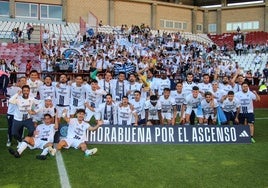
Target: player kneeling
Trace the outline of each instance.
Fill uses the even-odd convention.
[[[96,130],[102,125],[102,121],[98,121],[97,125],[93,127],[88,124],[88,123],[84,121],[85,115],[85,110],[83,109],[78,109],[76,113],[76,118],[70,118],[66,117],[66,111],[64,111],[63,116],[65,120],[69,125],[68,128],[67,137],[61,140],[58,144],[57,149],[59,150],[63,148],[69,149],[67,148],[73,147],[77,149],[81,149],[85,154],[85,156],[89,156],[94,154],[97,152],[97,148],[95,148],[88,150],[85,142],[86,134],[87,130],[91,131],[95,131]]]
[[[21,143],[16,151],[11,148],[9,148],[9,152],[17,158],[20,158],[21,155],[24,150],[28,147],[31,149],[43,149],[43,150],[41,154],[36,156],[36,158],[41,160],[45,160],[48,153],[49,153],[53,156],[55,155],[56,151],[53,147],[53,141],[55,132],[58,128],[58,122],[56,117],[55,120],[55,124],[53,124],[53,119],[51,115],[49,114],[45,114],[44,117],[44,123],[37,126],[35,131],[34,132],[34,136],[30,137],[27,136]]]

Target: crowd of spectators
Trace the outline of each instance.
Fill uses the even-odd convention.
[[[121,71],[126,74],[126,79],[128,79],[129,74],[143,71],[146,75],[146,70],[152,69],[155,77],[159,77],[164,71],[168,78],[172,80],[173,86],[177,82],[185,80],[187,73],[192,72],[194,75],[194,82],[202,82],[202,74],[208,74],[211,78],[211,83],[218,69],[218,76],[220,79],[226,76],[231,79],[238,70],[251,85],[259,86],[267,75],[266,71],[262,70],[257,70],[254,72],[250,70],[246,70],[242,71],[238,64],[231,59],[230,52],[219,48],[215,45],[193,41],[183,38],[179,32],[169,33],[165,33],[154,35],[150,32],[150,27],[141,24],[140,26],[132,25],[129,29],[127,25],[122,25],[121,29],[112,34],[96,33],[92,36],[83,35],[78,31],[73,43],[60,44],[55,34],[50,35],[48,30],[45,30],[42,36],[43,42],[39,57],[41,73],[45,74],[57,71],[77,73],[82,73],[85,75],[92,75],[104,76],[105,72],[110,71],[115,79]],[[259,45],[255,46],[256,55],[252,63],[256,65],[265,63],[260,55],[262,51]],[[238,35],[236,45],[244,40],[242,35]],[[18,71],[10,62],[9,71],[14,72]],[[75,48],[71,53],[64,53],[64,49],[70,49]],[[10,82],[14,83],[14,75]],[[30,71],[32,67],[28,68],[26,72]]]

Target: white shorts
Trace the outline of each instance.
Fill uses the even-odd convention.
[[[78,149],[78,148],[80,144],[84,143],[84,140],[82,139],[66,138],[63,139],[65,142],[66,140],[67,146],[63,148],[69,149],[67,148],[74,147],[72,148]]]
[[[164,119],[171,120],[173,117],[173,113],[168,112],[166,113],[161,113],[162,115],[163,120]]]
[[[209,119],[210,116],[212,120],[213,119],[215,118],[214,114],[204,114],[204,118],[207,119]]]
[[[85,112],[86,110],[86,114],[84,120],[85,121],[90,121],[90,120],[92,117],[93,115],[95,119],[99,118],[98,113],[92,111],[87,108],[86,108]]]
[[[48,142],[49,144],[49,141],[45,141],[38,138],[34,138],[34,146],[32,146],[28,144],[28,147],[31,149],[44,149],[44,147]]]
[[[203,118],[203,114],[202,111],[198,112],[198,108],[195,108],[187,107],[185,113],[185,114],[190,115],[191,115],[192,111],[194,111],[194,112],[196,116],[196,117],[201,118]]]

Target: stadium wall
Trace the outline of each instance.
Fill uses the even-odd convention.
[[[70,0],[28,0],[20,1],[10,0],[11,5],[10,8],[10,18],[15,14],[15,2],[21,2],[43,4],[61,5],[63,8],[63,21],[78,23],[80,15],[85,20],[87,20],[88,14],[90,12],[96,16],[98,20],[102,20],[104,25],[119,26],[123,24],[130,26],[133,24],[139,25],[143,23],[150,26],[152,29],[175,30],[197,33],[198,32],[205,33],[209,32],[209,24],[217,24],[217,33],[219,34],[227,32],[226,25],[228,23],[236,22],[255,21],[259,21],[259,28],[255,30],[268,32],[268,0],[264,3],[240,6],[224,6],[221,8],[213,8],[207,9],[199,7],[180,4],[168,3],[150,0]],[[165,27],[161,20],[169,21],[178,22],[186,23],[188,27],[180,29]],[[201,25],[201,29],[197,29],[197,25]]]

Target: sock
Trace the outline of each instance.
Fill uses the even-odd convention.
[[[44,148],[41,154],[41,155],[45,155],[45,157],[48,153],[48,148],[45,148],[45,150]]]
[[[20,155],[25,149],[26,149],[28,144],[25,142],[21,142],[21,144],[19,146],[18,150],[17,150]]]

